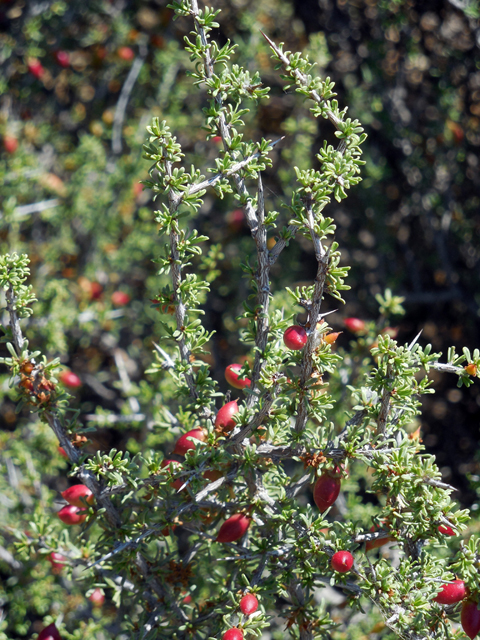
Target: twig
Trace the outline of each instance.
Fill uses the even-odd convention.
[[[38,213],[48,209],[53,208],[57,206],[61,203],[60,199],[54,198],[55,199],[46,200],[31,204],[17,207],[14,210],[14,214],[16,218],[20,218],[25,217],[33,213]],[[1,214],[0,218],[3,217]]]
[[[133,396],[129,395],[132,385],[125,365],[124,358],[124,352],[118,348],[113,351],[116,366],[118,371],[123,391],[128,400],[132,413],[138,413],[140,409],[140,405],[137,399]]]
[[[122,89],[115,109],[112,133],[112,152],[116,155],[120,154],[122,150],[122,129],[125,113],[129,98],[145,60],[147,53],[147,48],[145,44],[141,44],[140,49],[139,56],[135,58],[131,68]]]

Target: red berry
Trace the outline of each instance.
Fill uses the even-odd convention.
[[[225,431],[229,431],[233,430],[236,424],[234,420],[233,421],[233,416],[238,413],[239,409],[236,399],[223,405],[218,412],[216,416],[215,423],[215,428],[221,429]]]
[[[195,444],[191,441],[194,439],[201,441],[205,441],[206,437],[204,432],[201,428],[196,428],[189,431],[180,437],[177,441],[174,448],[173,453],[177,455],[185,455],[188,450],[195,448]]]
[[[249,378],[239,379],[239,373],[242,369],[242,365],[238,364],[231,364],[226,367],[225,372],[225,378],[228,383],[233,387],[239,389],[243,389],[251,386],[251,381]]]
[[[250,593],[243,596],[240,602],[240,609],[244,615],[250,615],[254,613],[258,608],[258,601],[255,595]]]
[[[121,46],[117,51],[117,56],[118,54],[119,58],[125,61],[130,61],[134,59],[135,55],[134,50],[129,47],[125,46]]]
[[[305,345],[307,341],[308,337],[305,329],[298,325],[293,325],[286,329],[283,336],[283,340],[288,349],[295,350],[301,350]]]
[[[59,375],[59,379],[61,383],[70,388],[77,388],[82,386],[82,383],[80,379],[76,374],[71,371],[62,371]]]
[[[59,632],[55,624],[53,623],[43,629],[39,634],[37,640],[62,640]]]
[[[228,630],[223,634],[222,639],[223,640],[243,640],[244,634],[243,636],[243,631],[235,627]]]
[[[161,464],[161,468],[168,468],[171,473],[173,474],[184,469],[181,463],[175,460],[171,459],[164,459]],[[177,491],[184,485],[185,481],[182,479],[177,479],[172,482],[171,485]]]
[[[74,525],[79,524],[85,521],[87,514],[76,506],[72,505],[67,505],[60,510],[57,514],[61,521],[68,525]]]
[[[121,291],[116,291],[112,294],[111,299],[113,304],[117,306],[123,306],[127,305],[130,301],[130,297],[128,293]]]
[[[14,136],[6,134],[3,138],[3,144],[4,148],[7,153],[12,154],[17,150],[18,146],[18,142],[16,138]]]
[[[33,58],[28,61],[27,66],[28,70],[32,75],[38,79],[40,79],[44,74],[45,70],[39,60],[35,58]]]
[[[105,600],[105,596],[101,588],[96,588],[89,597],[89,599],[92,603],[94,607],[98,607],[102,606]]]
[[[446,525],[439,525],[438,527],[438,531],[443,534],[449,536],[455,536],[456,534],[455,532],[450,526]]]
[[[347,551],[344,550],[336,552],[332,557],[331,560],[331,565],[334,570],[338,572],[343,573],[350,571],[354,563],[354,559],[351,553]]]
[[[472,363],[471,363],[464,367],[464,368],[467,373],[472,376],[476,376],[477,372],[477,368],[476,364]]]
[[[66,452],[63,447],[59,446],[58,449],[59,454],[64,457],[67,458],[68,458],[68,454]]]
[[[351,317],[344,320],[344,323],[347,329],[353,333],[358,333],[364,331],[366,327],[366,322],[360,319]]]
[[[64,567],[67,563],[67,558],[61,554],[57,552],[53,552],[47,556],[47,560],[51,563],[52,567],[52,573],[57,575],[61,573]]]
[[[93,300],[99,300],[102,296],[103,292],[103,288],[101,284],[95,281],[94,281],[90,283],[90,299]]]
[[[239,540],[246,532],[249,527],[251,520],[252,519],[243,514],[235,514],[226,520],[221,526],[216,539],[217,542],[233,542]]]
[[[66,490],[61,493],[62,497],[71,505],[81,508],[85,508],[85,503],[81,501],[83,497],[89,505],[94,502],[94,496],[89,488],[82,484],[78,484],[72,486]]]
[[[434,599],[437,603],[447,605],[454,604],[464,599],[466,595],[466,588],[465,584],[463,580],[456,579],[456,580],[450,583],[443,584],[441,590]]]
[[[470,600],[468,600],[463,603],[461,613],[461,625],[466,635],[473,640],[480,630],[480,611],[477,606],[477,602]]]
[[[328,472],[323,474],[318,479],[315,484],[313,493],[314,501],[321,512],[323,512],[334,504],[339,494],[341,486],[341,480],[337,477],[333,477]]]
[[[54,53],[55,60],[63,67],[68,67],[70,63],[70,58],[69,54],[65,51],[63,51],[59,50]]]

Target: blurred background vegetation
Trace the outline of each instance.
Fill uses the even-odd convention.
[[[155,257],[162,251],[152,214],[156,207],[151,192],[140,187],[149,167],[141,157],[146,125],[154,114],[166,120],[182,145],[188,161],[207,171],[220,151],[220,141],[206,138],[200,126],[206,101],[202,90],[193,90],[186,72],[192,65],[181,44],[191,28],[187,20],[173,21],[167,0],[3,0],[0,4],[0,251],[28,253],[32,262],[32,284],[39,301],[25,330],[31,344],[76,373],[83,384],[74,394],[82,422],[95,426],[90,449],[117,447],[135,451],[153,439],[150,426],[162,414],[143,373],[151,361],[152,340],[159,341],[165,316],[153,304],[168,282],[156,275]],[[363,123],[368,134],[362,183],[327,212],[336,222],[343,263],[352,266],[345,308],[326,301],[325,311],[339,308],[329,319],[334,331],[343,331],[338,348],[348,350],[353,336],[343,327],[343,317],[377,320],[376,296],[387,288],[404,297],[406,313],[398,322],[398,340],[408,342],[422,329],[422,339],[445,353],[448,345],[478,347],[480,332],[480,8],[475,0],[428,1],[408,0],[215,0],[214,6],[221,9],[218,42],[233,41],[238,45],[236,62],[255,72],[271,87],[270,99],[252,107],[246,119],[246,136],[286,139],[272,151],[273,167],[264,173],[268,208],[288,205],[295,176],[292,167],[316,167],[315,154],[325,139],[334,140],[329,122],[311,120],[307,104],[285,91],[260,31],[291,50],[301,50],[317,62],[318,73],[334,79],[340,104]],[[232,197],[218,202],[209,192],[196,221],[199,231],[210,236],[210,243],[194,265],[214,285],[204,303],[206,327],[216,331],[208,361],[224,392],[223,368],[248,353],[238,338],[243,301],[250,293],[241,268],[254,249],[242,212]],[[49,431],[25,413],[15,414],[16,391],[9,389],[6,371],[0,373],[0,463],[2,467],[0,540],[7,552],[19,520],[38,518],[68,481],[55,478],[67,468]],[[435,454],[445,480],[458,487],[461,505],[476,509],[480,397],[477,387],[452,389],[452,379],[435,373],[436,395],[425,399],[421,433],[428,451]],[[52,591],[17,582],[11,559],[0,556],[0,572],[9,614],[0,637],[23,638],[40,629],[35,621],[50,611],[54,591],[60,582],[36,556],[27,560],[40,585],[47,581]],[[275,289],[310,282],[317,268],[311,246],[300,238],[289,247],[272,271]],[[72,591],[66,606],[74,610],[91,608],[80,591]],[[361,364],[369,349],[357,345],[352,356]],[[84,636],[95,633],[95,611]],[[281,224],[289,219],[285,208]]]

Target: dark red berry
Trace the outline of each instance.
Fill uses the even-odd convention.
[[[55,624],[53,623],[43,629],[39,634],[37,640],[62,640],[59,632]]]
[[[242,365],[238,364],[231,364],[226,367],[225,372],[225,378],[228,383],[233,387],[239,389],[243,389],[251,386],[251,381],[249,378],[245,378],[239,379],[239,373],[242,369]]]
[[[437,603],[447,605],[454,604],[464,599],[466,595],[466,587],[464,581],[458,579],[450,583],[443,584],[441,590],[434,599]]]
[[[258,600],[254,594],[247,594],[243,596],[240,602],[240,609],[244,615],[250,615],[257,611],[258,607]]]
[[[235,514],[227,519],[221,526],[216,539],[217,542],[233,542],[239,540],[246,532],[252,519],[243,514]]]
[[[337,552],[332,556],[331,561],[331,565],[334,570],[343,573],[350,571],[354,563],[354,559],[351,553],[347,551],[343,550]]]
[[[461,613],[461,625],[466,635],[473,640],[480,630],[480,612],[476,601],[468,600],[463,603]]]
[[[239,411],[238,405],[236,400],[224,404],[219,410],[216,416],[215,423],[215,427],[224,431],[232,431],[235,426],[235,422],[232,417]]]
[[[68,525],[72,525],[81,524],[85,520],[87,516],[85,511],[80,510],[77,506],[69,505],[62,508],[57,514],[61,521]]]
[[[284,331],[283,340],[288,349],[294,350],[301,350],[305,345],[307,341],[308,337],[305,329],[299,325],[292,325]]]
[[[321,512],[323,512],[334,504],[339,494],[341,485],[341,480],[337,477],[332,477],[328,472],[323,474],[318,479],[315,484],[313,493],[314,501]]]
[[[173,453],[177,455],[185,455],[188,450],[196,448],[192,440],[204,441],[206,437],[204,432],[201,428],[196,428],[189,431],[180,437],[177,441],[174,448]]]

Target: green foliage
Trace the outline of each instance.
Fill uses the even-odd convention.
[[[474,536],[465,544],[450,543],[439,527],[449,526],[459,536],[469,524],[469,513],[457,507],[432,455],[426,453],[416,430],[421,412],[421,396],[433,393],[432,372],[446,370],[468,388],[478,373],[463,363],[480,366],[479,350],[448,351],[447,358],[415,340],[405,347],[387,332],[386,320],[403,313],[403,297],[378,293],[379,321],[368,321],[348,349],[336,346],[324,310],[329,297],[341,301],[349,269],[342,261],[335,217],[323,216],[325,207],[345,200],[348,189],[360,182],[361,151],[367,140],[359,121],[348,118],[335,98],[333,81],[315,77],[309,55],[286,52],[269,37],[265,39],[289,89],[314,102],[309,112],[333,127],[337,145],[325,141],[315,159],[306,157],[300,140],[313,145],[315,130],[305,111],[285,127],[295,139],[286,150],[291,166],[280,174],[291,204],[277,208],[262,183],[283,141],[254,134],[257,109],[268,109],[269,91],[262,74],[244,62],[249,46],[227,42],[221,47],[212,38],[220,11],[185,0],[171,4],[179,23],[194,29],[185,38],[189,77],[174,80],[187,58],[169,42],[151,67],[170,88],[165,117],[155,106],[142,154],[150,162],[148,188],[160,205],[156,212],[134,205],[130,186],[140,177],[140,141],[126,128],[132,154],[117,160],[109,153],[103,131],[79,133],[79,142],[56,140],[68,148],[69,186],[50,180],[60,199],[41,219],[41,243],[34,222],[20,230],[16,197],[30,199],[30,187],[22,186],[27,157],[15,167],[4,207],[8,236],[0,263],[0,279],[6,294],[5,339],[10,356],[1,360],[10,370],[10,388],[4,398],[23,415],[15,435],[1,434],[1,572],[8,576],[0,594],[9,609],[0,637],[24,637],[55,621],[64,638],[217,638],[234,625],[253,637],[328,638],[354,612],[367,634],[372,623],[402,638],[420,638],[431,627],[439,639],[452,637],[450,621],[460,607],[444,609],[433,600],[443,582],[459,575],[476,595],[477,540]],[[233,430],[216,425],[217,401],[228,403],[212,365],[213,330],[204,315],[205,300],[218,290],[232,242],[203,231],[202,218],[213,195],[241,205],[249,233],[237,241],[236,271],[244,261],[243,312],[236,320],[246,357],[240,377],[251,382],[239,395]],[[78,343],[87,363],[82,374],[98,397],[84,399],[85,429],[60,384],[59,363],[49,352],[68,352]],[[68,528],[57,517],[54,502],[65,485],[65,466],[51,429],[71,463],[68,474],[89,487],[95,497],[84,524]],[[307,284],[294,285],[291,270],[275,278],[274,269],[306,239],[312,246],[317,268]],[[320,514],[305,488],[325,472],[341,477],[342,495],[331,509]],[[59,2],[44,17],[28,21],[29,56],[42,56],[41,28],[57,29],[68,6]],[[34,299],[26,256],[11,249],[33,249],[33,259],[56,274],[40,286],[38,307],[24,330],[18,319],[29,318]],[[303,350],[289,350],[281,338],[300,306],[308,338]],[[231,542],[217,542],[219,526],[237,513],[251,518],[247,534]],[[178,465],[166,464],[174,440],[193,429],[202,430]],[[129,309],[118,309],[106,298],[123,278],[135,301]],[[334,571],[330,561],[337,550],[351,550],[356,564],[348,575]],[[390,552],[370,556],[365,543],[379,538],[372,526],[392,538]],[[240,595],[252,591],[259,597],[260,610],[246,617],[239,610]],[[95,586],[105,589],[109,605],[97,613],[85,598]],[[115,425],[115,438],[127,429],[126,442],[108,446],[93,439],[107,436],[107,425]],[[61,574],[53,574],[45,557],[56,551],[67,559]],[[347,606],[338,612],[324,587],[336,587]],[[113,42],[126,32],[127,23],[118,15],[111,24]],[[312,42],[310,55],[326,61],[325,43]],[[103,37],[93,28],[85,36],[87,46],[97,46]],[[74,276],[57,261],[67,254],[66,264],[82,263]],[[146,367],[147,378],[132,382],[129,373]],[[23,333],[45,345],[31,352]],[[99,364],[102,343],[110,360]],[[154,335],[154,358],[145,355]],[[141,264],[155,260],[157,274]],[[91,72],[101,85],[107,74]],[[48,235],[52,228],[60,232],[54,243]],[[230,290],[241,281],[231,275]],[[264,42],[255,51],[266,54]],[[184,115],[175,108],[185,103]]]

